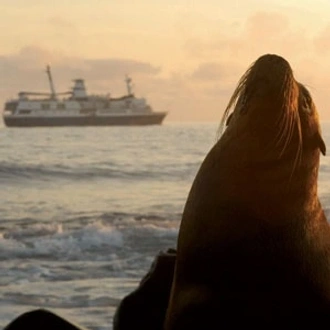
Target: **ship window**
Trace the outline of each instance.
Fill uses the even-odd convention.
[[[27,114],[31,113],[31,110],[21,110],[20,109],[19,114]]]
[[[44,103],[40,106],[42,106],[42,110],[49,110],[50,108],[50,104],[48,103]]]
[[[63,103],[58,103],[57,105],[57,109],[62,110],[66,109],[65,108],[65,104]]]
[[[5,110],[10,110],[12,111],[16,109],[17,103],[18,102],[6,102],[5,105]]]

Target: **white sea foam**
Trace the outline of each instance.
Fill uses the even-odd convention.
[[[80,258],[83,252],[122,246],[123,240],[121,232],[112,226],[104,226],[100,221],[83,227],[77,230],[72,230],[63,226],[62,224],[39,224],[32,225],[26,228],[12,229],[0,234],[0,256],[5,258],[24,257],[32,257],[36,256],[41,257],[57,258],[62,256],[66,258]]]
[[[165,223],[161,223],[161,225],[157,224],[147,223],[146,224],[142,224],[141,227],[138,228],[139,232],[143,232],[146,234],[153,235],[151,236],[160,238],[158,237],[176,238],[178,234],[179,229],[177,225],[175,226],[169,226],[167,227]]]
[[[38,253],[45,254],[65,255],[68,258],[76,257],[80,259],[81,253],[95,249],[104,249],[110,247],[119,247],[123,244],[122,235],[119,231],[112,227],[104,227],[101,223],[96,223],[75,231],[63,231],[46,238],[42,237],[34,242],[34,248]]]
[[[62,224],[60,223],[43,223],[41,224],[34,224],[30,225],[27,227],[19,228],[15,228],[7,230],[5,234],[4,233],[5,238],[15,239],[17,240],[30,237],[39,237],[51,235],[60,234],[63,232]]]

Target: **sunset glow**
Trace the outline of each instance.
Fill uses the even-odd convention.
[[[130,0],[74,0],[68,1],[58,0],[52,4],[45,0],[1,0],[0,7],[2,15],[0,35],[2,42],[0,57],[1,80],[0,85],[0,103],[4,103],[6,99],[15,97],[19,90],[47,91],[48,85],[44,71],[47,64],[51,65],[57,91],[65,91],[69,89],[74,78],[85,78],[89,93],[110,93],[117,97],[125,92],[124,75],[128,74],[133,78],[135,95],[146,97],[156,111],[170,111],[167,121],[219,121],[237,81],[251,63],[264,53],[275,53],[283,56],[291,63],[297,79],[309,87],[323,120],[330,120],[330,103],[329,99],[330,79],[330,0],[249,0],[245,1],[185,0],[141,0],[137,2]]]

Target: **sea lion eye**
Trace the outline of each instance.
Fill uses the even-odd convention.
[[[312,114],[312,101],[309,95],[303,95],[303,98],[301,104],[301,108],[303,112],[310,114]]]
[[[301,108],[302,112],[309,114],[309,115],[312,114],[312,99],[308,90],[303,86],[301,86],[302,90],[301,91],[302,95],[301,96]]]
[[[306,104],[303,104],[302,107],[302,111],[310,115],[312,114],[312,110],[311,107]]]

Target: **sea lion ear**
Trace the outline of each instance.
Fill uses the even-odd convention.
[[[321,140],[320,149],[321,152],[325,157],[326,153],[326,146],[322,138]]]
[[[318,133],[317,131],[316,136],[316,141],[317,145],[319,148],[321,152],[325,157],[326,154],[326,146],[324,141],[319,131]]]

